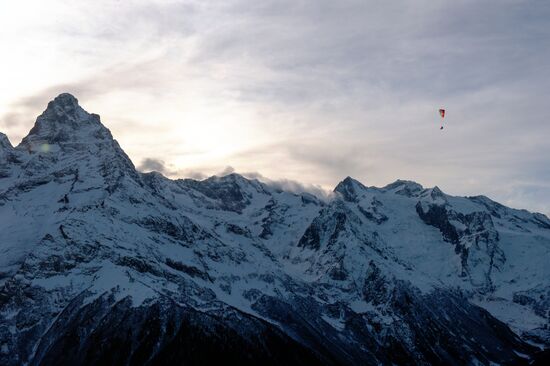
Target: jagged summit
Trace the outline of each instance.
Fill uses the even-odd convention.
[[[444,198],[445,196],[445,195],[438,186],[434,186],[431,191],[430,194],[430,196],[434,199],[440,198]]]
[[[68,143],[78,143],[91,144],[101,141],[111,142],[113,138],[109,130],[101,123],[99,115],[87,112],[80,106],[77,99],[72,95],[68,93],[63,93],[58,96],[48,103],[46,110],[38,117],[33,127],[28,134],[22,141],[19,147],[31,151],[39,151],[44,144],[61,146]]]
[[[344,200],[351,202],[356,201],[359,193],[367,189],[363,184],[356,180],[348,176],[342,181],[334,188],[333,192],[339,193],[343,196]]]
[[[61,93],[51,101],[50,101],[48,106],[53,105],[61,106],[61,107],[69,109],[75,109],[79,106],[78,99],[71,94],[69,93]]]
[[[53,119],[61,123],[82,122],[89,120],[90,114],[85,111],[79,104],[77,99],[72,95],[68,93],[63,93],[58,96],[48,103],[46,110],[42,114],[38,119],[47,119],[51,120]]]
[[[105,187],[110,194],[123,186],[123,177],[130,177],[131,184],[142,185],[142,181],[133,164],[106,127],[101,122],[98,114],[89,113],[80,106],[77,99],[70,94],[64,92],[49,102],[46,109],[37,119],[34,126],[27,135],[15,149],[13,161],[18,161],[25,172],[28,176],[36,175],[38,171],[45,175],[41,182],[49,181],[54,177],[75,175],[73,189],[82,184],[89,184],[84,177],[100,177],[106,185]],[[61,166],[57,165],[60,161],[64,162]]]
[[[396,181],[385,186],[381,189],[387,190],[391,190],[400,187],[404,187],[404,186],[412,188],[416,188],[423,189],[423,186],[418,183],[414,181],[408,180],[397,179]]]
[[[392,191],[397,194],[409,197],[416,197],[420,195],[424,190],[423,186],[418,183],[414,181],[398,179],[394,182],[383,187],[382,190],[387,191]]]

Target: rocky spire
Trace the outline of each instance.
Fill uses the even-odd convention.
[[[87,113],[78,103],[78,100],[72,95],[64,92],[48,103],[46,110],[38,117],[34,126],[29,133],[23,140],[20,146],[32,150],[34,145],[39,144],[61,144],[69,142],[88,143],[92,143],[99,141],[112,140],[112,136],[109,130],[101,124],[99,115]]]

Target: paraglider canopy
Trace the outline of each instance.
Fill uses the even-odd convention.
[[[445,109],[441,109],[443,108],[439,109],[439,113],[442,119],[442,123],[440,129],[441,131],[444,127],[443,126],[443,120],[445,116]]]

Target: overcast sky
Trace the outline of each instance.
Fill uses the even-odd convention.
[[[292,180],[329,189],[349,175],[368,185],[382,186],[399,178],[414,180],[428,187],[437,185],[445,192],[458,195],[484,194],[509,206],[550,213],[550,1],[421,1],[274,1],[30,0],[4,0],[0,2],[0,128],[15,145],[25,136],[48,101],[63,91],[74,94],[86,110],[97,113],[140,169],[156,169],[171,177],[198,177],[232,171],[263,176],[275,180]],[[439,107],[447,108],[445,130],[439,130]]]

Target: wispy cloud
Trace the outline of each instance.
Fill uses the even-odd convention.
[[[265,176],[258,172],[245,172],[240,174],[249,179],[255,179],[277,190],[279,190],[298,194],[303,193],[310,193],[323,200],[327,200],[333,197],[333,192],[318,185],[311,184],[307,184],[300,182],[292,180],[286,179],[271,179]]]

